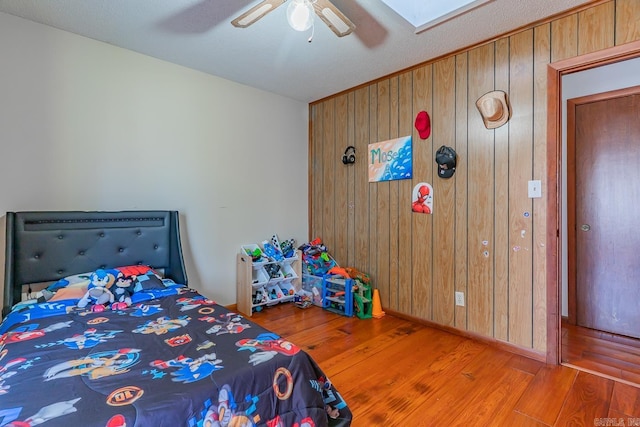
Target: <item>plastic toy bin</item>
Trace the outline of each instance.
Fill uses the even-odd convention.
[[[294,269],[290,264],[286,263],[282,265],[282,269],[281,270],[282,274],[285,279],[293,279],[298,277]]]
[[[323,307],[322,298],[322,289],[323,277],[315,276],[307,274],[303,274],[302,281],[302,289],[312,294],[312,303],[319,307]]]
[[[262,268],[254,268],[252,271],[252,284],[254,288],[258,287],[263,286],[268,283],[269,279],[268,275],[265,269],[261,267]]]
[[[295,294],[295,289],[290,280],[286,280],[279,283],[278,284],[278,285],[281,289],[285,297],[288,296],[294,296]]]
[[[257,249],[261,252],[262,256],[258,259],[253,259],[253,256],[252,258],[254,266],[268,262],[268,261],[267,257],[263,254],[259,246],[255,244],[249,244],[247,245],[242,245],[241,248],[241,252],[243,255],[252,256],[253,251]]]

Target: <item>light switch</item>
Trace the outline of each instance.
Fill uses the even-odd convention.
[[[528,182],[528,197],[531,198],[538,198],[542,197],[541,190],[541,181],[539,180],[531,180],[529,181]]]

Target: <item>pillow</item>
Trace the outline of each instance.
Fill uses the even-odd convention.
[[[48,286],[46,289],[54,293],[57,289],[73,286],[87,287],[91,280],[91,277],[96,271],[90,271],[83,273],[67,276]],[[116,278],[121,274],[126,278],[130,277],[134,278],[138,275],[148,274],[150,272],[160,276],[148,266],[144,265],[131,265],[129,266],[124,266],[111,269],[102,269],[115,278]]]
[[[82,298],[86,292],[93,276],[96,271],[103,270],[110,277],[108,287],[112,286],[116,279],[120,277],[129,278],[136,283],[135,291],[150,289],[165,289],[160,277],[150,266],[144,265],[129,265],[127,266],[122,266],[111,269],[101,269],[94,271],[67,276],[48,286],[42,293],[47,301],[78,300]],[[64,292],[59,292],[66,289],[68,289]],[[145,284],[137,283],[141,281]]]
[[[48,301],[49,302],[59,301],[64,300],[80,300],[85,294],[87,290],[87,286],[81,287],[83,286],[74,286],[58,289]]]
[[[141,275],[136,277],[136,282],[134,292],[137,292],[154,289],[164,289],[165,287],[163,281],[154,274],[151,270],[149,274]]]
[[[37,299],[30,299],[28,300],[22,301],[15,304],[11,309],[11,311],[19,311],[23,308],[33,305],[38,303],[40,301]]]
[[[126,278],[130,278],[135,279],[137,276],[153,274],[159,278],[161,278],[150,266],[144,265],[132,265],[128,266],[115,267],[115,270],[119,271]]]
[[[184,287],[184,285],[175,283],[172,279],[167,278],[163,278],[162,281],[165,287]]]
[[[45,289],[52,292],[54,292],[61,288],[72,286],[82,286],[86,287],[90,283],[90,279],[93,272],[86,272],[65,277],[50,285]]]

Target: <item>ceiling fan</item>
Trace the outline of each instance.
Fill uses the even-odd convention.
[[[291,0],[287,10],[287,18],[291,26],[298,31],[303,31],[311,27],[313,22],[313,17],[312,10],[339,38],[348,35],[355,29],[355,25],[329,0]],[[231,22],[235,27],[245,28],[254,23],[273,10],[288,0],[264,0],[259,3],[235,19]]]

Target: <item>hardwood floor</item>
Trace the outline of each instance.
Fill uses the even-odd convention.
[[[364,320],[337,315],[315,307],[300,309],[291,304],[281,304],[254,314],[252,320],[295,343],[310,354],[333,382],[348,404],[354,416],[353,427],[394,426],[550,426],[640,425],[640,388],[564,366],[552,366],[501,350],[484,343],[387,315],[381,319]]]
[[[610,333],[586,328],[568,324],[563,320],[562,329],[562,362],[586,371],[593,372],[640,387],[640,340]]]

